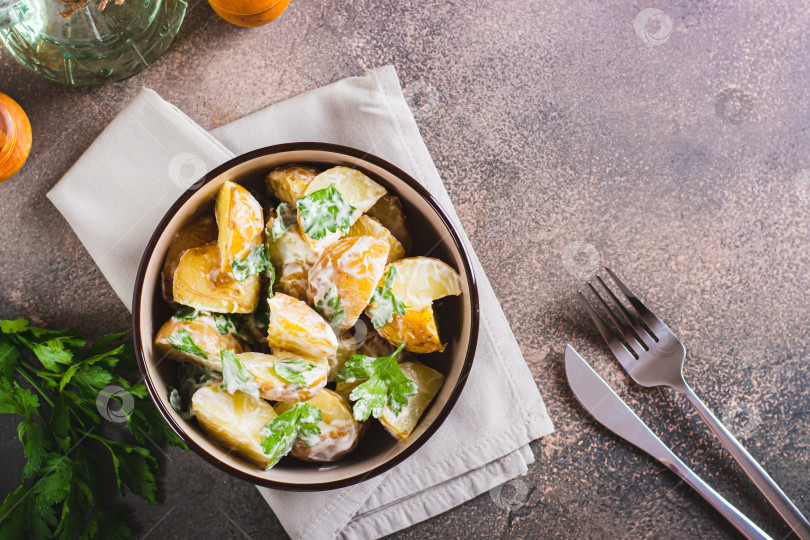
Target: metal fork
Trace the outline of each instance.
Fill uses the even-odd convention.
[[[609,268],[605,267],[605,271],[609,274],[632,308],[627,309],[599,275],[595,278],[607,294],[611,306],[589,280],[587,285],[597,298],[620,333],[615,334],[580,290],[579,295],[594,322],[618,361],[636,383],[645,387],[668,386],[685,396],[708,426],[782,517],[802,540],[810,540],[810,524],[797,508],[768,474],[714,415],[686,383],[681,370],[687,352],[680,340],[655,314],[651,312]]]

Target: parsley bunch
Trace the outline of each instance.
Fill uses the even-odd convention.
[[[121,375],[117,369],[136,370],[132,342],[121,342],[129,332],[105,335],[89,345],[72,330],[49,330],[29,326],[25,318],[12,321],[0,319],[0,414],[15,414],[21,417],[18,432],[27,461],[23,471],[21,485],[9,493],[0,507],[0,538],[98,538],[125,538],[131,535],[126,522],[127,510],[124,504],[107,505],[95,499],[99,459],[106,455],[111,459],[118,487],[123,496],[125,488],[155,505],[157,463],[147,445],[169,444],[187,449],[162,419],[152,403],[142,382],[132,383]],[[112,440],[98,434],[103,418],[126,423],[135,442]],[[108,407],[114,400],[118,410]]]
[[[387,406],[397,417],[402,408],[408,405],[408,397],[417,393],[418,389],[417,385],[406,377],[397,363],[397,357],[406,345],[405,341],[391,355],[379,357],[372,357],[364,355],[354,355],[336,375],[335,380],[339,382],[352,382],[362,379],[368,379],[353,389],[349,397],[353,404],[353,410],[354,418],[359,421],[366,421],[370,415],[379,418]]]

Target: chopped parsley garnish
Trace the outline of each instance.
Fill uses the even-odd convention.
[[[387,406],[393,413],[398,416],[402,408],[408,405],[408,396],[415,394],[418,390],[417,385],[405,376],[398,364],[396,359],[407,343],[402,343],[397,350],[388,356],[374,357],[363,355],[354,355],[337,374],[335,380],[339,382],[353,382],[365,378],[369,379],[353,389],[349,397],[353,404],[353,410],[354,418],[359,421],[366,421],[370,415],[379,418]]]
[[[396,270],[394,266],[390,266],[386,274],[382,287],[377,287],[374,292],[371,298],[369,312],[374,328],[379,328],[393,321],[393,315],[396,314],[401,316],[405,315],[406,309],[405,304],[395,296],[392,289],[392,285],[396,275]]]
[[[330,288],[326,291],[322,297],[316,300],[315,305],[316,310],[333,326],[340,326],[344,324],[346,317],[346,311],[342,306],[342,302],[338,294],[336,285],[332,284]]]
[[[351,225],[351,219],[355,208],[345,200],[333,183],[327,187],[304,196],[297,201],[297,207],[299,212],[301,228],[310,238],[317,240],[326,236],[328,232],[334,233],[340,230],[347,231]]]
[[[264,271],[267,275],[268,270],[268,266],[272,269],[272,265],[268,260],[266,248],[263,244],[250,250],[247,256],[241,260],[235,259],[231,261],[232,273],[237,282],[245,281],[250,275],[263,273]]]
[[[259,434],[263,437],[261,443],[264,453],[270,456],[270,460],[266,468],[269,469],[291,450],[297,438],[299,438],[310,447],[319,442],[320,429],[316,424],[321,421],[321,412],[317,407],[311,404],[299,402],[295,404],[293,408],[283,413],[263,426]]]
[[[260,398],[259,387],[254,375],[245,367],[234,352],[223,348],[220,353],[222,364],[222,369],[223,381],[220,386],[220,389],[224,390],[233,395],[236,391],[241,391],[258,399]]]
[[[253,340],[251,336],[243,332],[244,320],[239,314],[218,314],[215,318],[215,323],[217,330],[220,335],[224,335],[231,334],[240,339],[250,344],[253,344]]]
[[[314,369],[318,365],[310,360],[300,359],[283,359],[277,361],[273,367],[275,374],[280,378],[299,387],[305,387],[309,385],[304,374]]]
[[[173,316],[173,318],[179,321],[189,322],[195,320],[198,316],[203,315],[210,315],[210,313],[206,311],[202,311],[191,307],[184,306],[176,311]]]
[[[276,217],[273,221],[270,232],[266,231],[267,236],[273,241],[275,241],[282,237],[287,231],[288,229],[296,223],[296,211],[287,202],[282,202],[277,207],[275,211]]]
[[[195,344],[187,330],[181,330],[174,334],[169,336],[168,341],[169,345],[178,351],[197,356],[204,359],[208,359],[208,355],[206,351]]]

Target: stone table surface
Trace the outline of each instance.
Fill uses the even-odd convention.
[[[801,509],[810,514],[810,367],[808,360],[810,296],[810,11],[804,2],[733,3],[678,0],[654,6],[635,2],[448,1],[294,0],[282,18],[260,29],[239,29],[218,18],[205,3],[193,7],[172,49],[149,70],[123,83],[96,89],[70,89],[47,82],[0,50],[0,90],[18,100],[30,117],[35,139],[29,161],[18,175],[0,186],[0,318],[24,316],[43,326],[73,326],[88,337],[129,327],[129,314],[45,194],[140,86],[151,87],[208,130],[301,92],[389,63],[397,67],[425,139],[463,223],[499,297],[556,426],[556,433],[532,444],[536,459],[528,474],[504,488],[502,499],[486,494],[440,516],[396,534],[400,538],[465,537],[730,537],[736,534],[720,516],[665,469],[596,425],[574,402],[561,371],[563,345],[571,342],[687,463],[777,539],[790,533],[684,400],[670,391],[631,386],[610,356],[576,298],[576,289],[603,263],[617,269],[682,338],[690,353],[684,373],[700,396],[728,424]],[[194,454],[169,451],[156,508],[128,496],[135,534],[157,538],[284,537],[284,530],[254,488],[210,466]],[[0,496],[17,485],[24,460],[12,417],[0,417]]]

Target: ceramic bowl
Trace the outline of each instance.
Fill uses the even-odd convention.
[[[212,464],[237,477],[258,485],[281,489],[300,491],[332,489],[354,484],[386,471],[410,456],[434,434],[451,411],[464,386],[473,362],[478,332],[478,296],[470,258],[457,229],[446,213],[426,189],[404,172],[381,159],[356,149],[324,143],[293,143],[262,148],[237,157],[209,172],[178,199],[159,224],[146,248],[138,271],[133,301],[133,336],[139,367],[152,398],[166,421],[190,448]],[[372,420],[364,438],[355,451],[340,461],[326,464],[303,463],[287,456],[270,470],[263,470],[221,447],[204,433],[193,419],[186,421],[173,410],[168,401],[168,386],[176,386],[176,363],[161,357],[153,347],[154,335],[174,311],[161,296],[161,270],[168,247],[180,228],[200,212],[212,212],[215,196],[225,180],[263,189],[265,176],[272,168],[293,163],[308,164],[324,169],[339,165],[355,168],[362,171],[401,199],[413,236],[412,255],[425,255],[442,259],[460,272],[463,294],[459,297],[449,297],[438,302],[437,312],[442,340],[448,344],[444,352],[418,356],[420,361],[442,372],[446,377],[445,383],[411,435],[405,441],[398,441],[385,432],[376,420]]]

